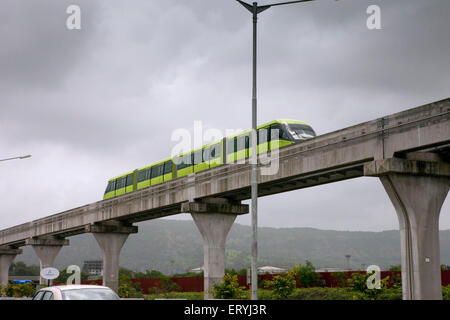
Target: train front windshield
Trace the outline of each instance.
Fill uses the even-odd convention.
[[[287,127],[289,133],[293,139],[294,140],[302,140],[312,138],[316,136],[314,130],[310,127],[306,125],[298,124],[288,124]]]

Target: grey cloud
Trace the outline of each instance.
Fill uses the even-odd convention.
[[[76,1],[82,11],[82,31],[68,31],[65,27],[65,10],[71,1],[8,1],[1,2],[0,21],[0,147],[7,154],[23,151],[37,154],[32,162],[36,169],[25,172],[30,185],[4,189],[6,211],[25,211],[27,218],[44,216],[50,210],[68,209],[73,205],[81,205],[100,198],[106,180],[112,176],[169,156],[174,143],[170,141],[172,130],[179,128],[191,129],[195,120],[201,120],[205,126],[221,129],[248,128],[251,123],[251,15],[234,0],[106,1]],[[259,21],[258,108],[260,123],[277,118],[297,118],[311,123],[318,133],[324,133],[405,109],[447,97],[449,92],[450,6],[447,0],[413,1],[329,1],[325,0],[283,7],[275,7],[261,14]],[[265,225],[276,222],[271,218],[281,202],[279,226],[286,225],[338,228],[396,228],[392,207],[378,183],[353,180],[340,185],[329,185],[262,199],[261,220]],[[376,218],[378,212],[386,212],[386,224],[371,218],[366,222],[345,203],[338,203],[338,198],[359,188],[365,191],[358,204],[371,203],[369,215]],[[379,4],[382,11],[382,30],[369,31],[366,27],[366,9],[369,4]],[[37,189],[44,173],[51,175],[55,172],[69,172],[67,178]],[[21,199],[21,192],[36,193],[28,203],[19,205],[11,199]],[[13,182],[15,169],[3,177]],[[15,216],[9,216],[4,222],[14,224]],[[449,227],[449,217],[443,216],[443,225]],[[301,216],[303,207],[312,216]]]

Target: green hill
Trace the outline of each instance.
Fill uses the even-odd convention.
[[[346,263],[345,254],[351,254],[351,269],[357,269],[364,265],[376,264],[383,268],[400,264],[400,242],[399,231],[365,232],[320,230],[311,228],[260,228],[258,232],[259,252],[259,265],[270,265],[287,268],[291,268],[297,263],[309,260],[317,267],[345,267]],[[167,220],[159,219],[138,224],[140,233],[130,235],[122,250],[120,260],[121,266],[137,271],[143,271],[149,269],[158,270],[166,274],[185,272],[189,270],[203,265],[203,249],[202,238],[193,221]],[[101,259],[101,251],[91,233],[70,237],[70,246],[63,247],[54,264],[60,269],[72,264],[82,267],[83,261]],[[251,227],[234,224],[228,236],[226,246],[227,268],[241,269],[250,266]],[[440,232],[441,250],[441,264],[450,264],[450,230],[444,230]],[[16,261],[22,261],[29,265],[40,263],[31,247],[23,247],[24,253],[16,258]]]

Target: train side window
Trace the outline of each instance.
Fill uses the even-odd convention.
[[[268,136],[269,130],[269,128],[263,128],[258,130],[258,144],[262,144],[270,141],[270,136]]]
[[[109,181],[106,189],[105,194],[107,193],[115,190],[115,181]]]
[[[126,179],[126,177],[123,177],[116,180],[116,190],[120,189],[124,187],[125,187]]]
[[[180,163],[177,166],[177,170],[180,170],[188,167],[192,165],[192,154],[190,153],[185,155],[184,155],[181,159]]]
[[[249,139],[247,135],[245,135],[237,137],[237,147],[236,151],[239,151],[248,148],[249,144]]]
[[[170,160],[164,163],[164,174],[167,174],[172,172],[172,170],[173,162]]]
[[[211,152],[212,148],[210,147],[205,147],[207,148],[203,149],[203,157],[204,161],[208,161],[212,159],[211,154]]]
[[[163,173],[163,164],[162,164],[155,166],[151,168],[151,178],[153,178],[161,176]]]
[[[134,174],[129,174],[126,178],[126,186],[130,186],[133,185],[134,179]]]
[[[211,160],[220,156],[221,154],[221,144],[219,143],[208,148],[210,149],[208,153],[209,159],[207,160]],[[206,162],[206,159],[205,160]]]
[[[227,147],[226,151],[228,155],[229,154],[233,153],[237,151],[237,141],[236,137],[228,139],[227,140]]]
[[[194,152],[194,159],[193,163],[195,164],[199,164],[203,162],[203,150],[199,150]]]
[[[145,169],[145,170],[138,171],[137,176],[137,181],[140,182],[144,181],[148,179],[148,175],[149,169]]]

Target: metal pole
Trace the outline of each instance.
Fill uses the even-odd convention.
[[[257,17],[258,11],[257,3],[253,1],[253,78],[252,111],[252,130],[251,143],[252,147],[251,168],[251,211],[252,233],[252,250],[251,273],[251,300],[258,300],[257,293],[258,286],[257,271],[257,255],[258,251],[257,242],[257,196],[258,192],[257,185],[257,114],[257,70],[256,72],[257,64]]]
[[[251,5],[240,0],[236,0],[253,14],[253,77],[252,110],[252,129],[251,142],[252,154],[250,159],[251,167],[251,213],[252,235],[252,248],[251,271],[251,300],[257,300],[258,279],[257,278],[257,199],[258,194],[257,183],[257,15],[263,11],[268,9],[272,6],[276,6],[301,2],[312,1],[315,0],[303,0],[291,1],[274,4],[259,6],[259,8],[256,1]]]
[[[17,159],[24,159],[29,158],[32,156],[30,155],[26,155],[24,156],[20,156],[9,158],[4,159],[0,159],[0,161],[5,161]]]

